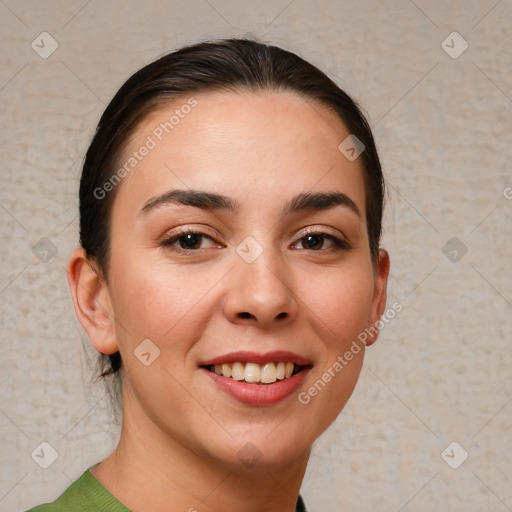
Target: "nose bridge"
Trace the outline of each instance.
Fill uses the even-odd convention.
[[[291,274],[287,271],[286,263],[277,250],[269,243],[265,245],[248,236],[244,241],[237,246],[234,258],[234,268],[230,278],[226,308],[226,315],[234,322],[244,322],[255,323],[262,327],[269,327],[274,322],[282,323],[294,317],[296,306],[290,278]]]

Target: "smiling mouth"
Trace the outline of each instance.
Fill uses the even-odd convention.
[[[210,365],[203,365],[201,367],[220,376],[239,381],[244,381],[247,383],[264,385],[267,384],[272,384],[278,381],[283,381],[312,366],[303,366],[290,362],[278,361],[280,362],[271,362],[261,365],[256,363],[244,362],[239,362]]]

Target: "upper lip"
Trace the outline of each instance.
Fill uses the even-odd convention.
[[[308,359],[292,352],[280,350],[263,353],[259,353],[248,351],[240,351],[228,353],[202,362],[198,366],[206,366],[226,363],[227,364],[237,362],[245,362],[254,363],[262,365],[271,362],[291,362],[301,366],[308,366],[312,364]]]

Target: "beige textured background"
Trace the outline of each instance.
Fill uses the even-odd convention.
[[[1,438],[0,511],[17,511],[54,498],[83,471],[108,453],[116,442],[117,430],[110,420],[101,387],[89,386],[87,341],[73,312],[65,274],[66,257],[77,242],[77,192],[81,160],[100,115],[112,95],[131,73],[164,52],[202,39],[251,34],[297,52],[323,69],[363,104],[372,123],[390,190],[383,244],[391,253],[390,303],[400,300],[404,310],[383,330],[380,340],[369,351],[358,387],[341,416],[316,444],[302,489],[309,512],[366,511],[512,511],[511,465],[512,373],[512,276],[510,271],[512,240],[512,146],[510,137],[512,110],[512,0],[431,1],[423,0],[357,1],[260,0],[256,2],[228,0],[154,1],[45,1],[0,0],[1,62],[0,298],[1,302],[0,425]],[[45,440],[58,451],[58,459],[47,469],[42,469],[30,455]],[[58,50],[43,60],[30,45],[45,30],[58,42]],[[452,58],[441,44],[455,30],[470,46],[457,58]],[[463,448],[469,459],[453,470],[440,455],[453,440],[462,447],[448,453],[456,463]],[[452,35],[443,46],[452,53],[461,51],[463,41]],[[454,236],[463,245],[442,248]]]

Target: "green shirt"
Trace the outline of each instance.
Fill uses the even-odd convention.
[[[69,486],[57,500],[51,503],[38,506],[25,512],[81,512],[85,511],[90,512],[130,512],[130,510],[119,501],[98,481],[88,469],[83,473],[79,479]],[[307,512],[301,497],[299,494],[296,510],[298,512]]]
[[[92,512],[129,512],[131,511],[120,502],[98,481],[88,469],[82,474],[80,478],[70,485],[54,502],[41,505],[31,509],[26,512],[81,512],[85,511]]]

